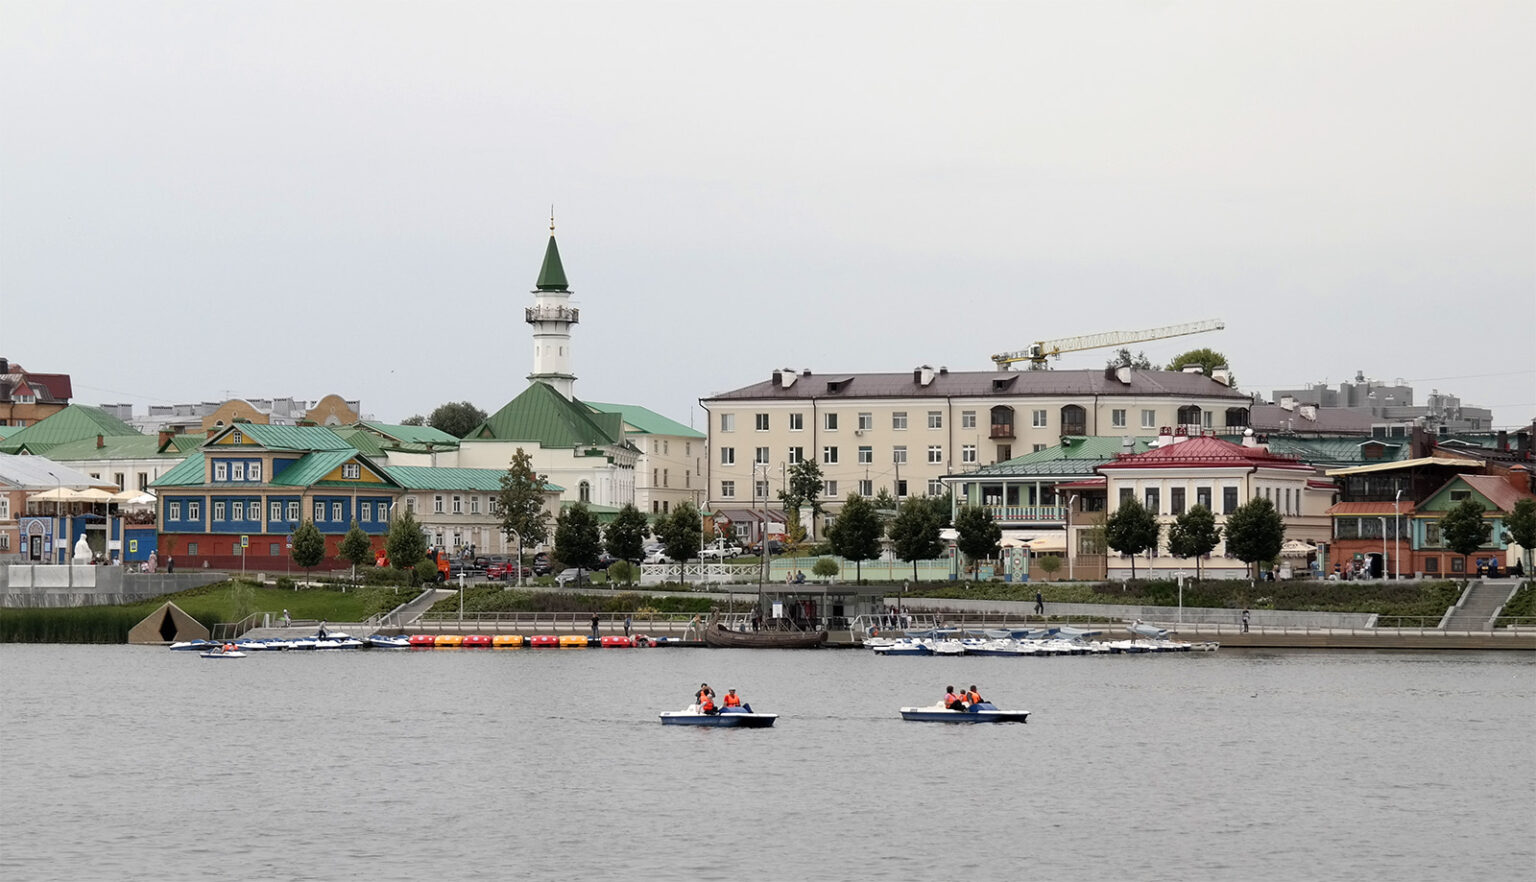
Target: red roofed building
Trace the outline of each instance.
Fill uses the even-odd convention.
[[[1124,455],[1096,470],[1106,478],[1106,509],[1112,514],[1125,499],[1134,498],[1156,514],[1163,529],[1160,545],[1148,561],[1137,561],[1137,574],[1166,577],[1181,570],[1193,574],[1194,561],[1168,556],[1166,541],[1168,525],[1194,505],[1203,505],[1213,512],[1219,527],[1242,504],[1258,496],[1269,499],[1284,520],[1292,570],[1303,570],[1307,562],[1322,560],[1320,545],[1330,538],[1330,521],[1326,513],[1334,498],[1335,488],[1315,468],[1296,459],[1271,453],[1258,436],[1249,433],[1240,445],[1209,436],[1183,436],[1164,430],[1157,447],[1145,453]],[[1201,564],[1205,575],[1212,578],[1245,578],[1249,571],[1243,562],[1226,556],[1224,542]],[[1109,553],[1107,578],[1126,578],[1131,575],[1130,557]]]
[[[69,374],[41,374],[27,371],[18,364],[12,364],[5,358],[0,358],[0,426],[29,426],[65,409],[69,404],[73,393]]]

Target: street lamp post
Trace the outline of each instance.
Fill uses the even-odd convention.
[[[64,520],[61,515],[62,495],[62,479],[50,470],[44,470],[56,480],[55,519],[53,532],[54,546],[54,551],[56,555],[60,548],[60,532],[64,525]],[[66,538],[63,545],[64,555],[64,561],[67,568],[67,583],[69,587],[73,587],[73,564],[69,557],[70,552]]]
[[[1387,520],[1384,516],[1379,518],[1382,525],[1383,534],[1382,539],[1383,551],[1382,549],[1383,565],[1382,577],[1384,580],[1387,576],[1386,560],[1387,554]]]
[[[1065,513],[1066,535],[1066,553],[1069,572],[1068,576],[1069,582],[1075,581],[1074,571],[1073,538],[1071,524],[1071,515],[1073,506],[1078,497],[1076,493],[1068,493],[1067,498],[1067,504]]]
[[[1400,518],[1400,502],[1403,490],[1398,490],[1394,500],[1394,544],[1393,551],[1395,579],[1401,580],[1400,547],[1400,535],[1401,531]]]

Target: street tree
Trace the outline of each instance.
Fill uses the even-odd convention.
[[[1160,532],[1160,527],[1154,514],[1133,497],[1129,497],[1120,503],[1115,512],[1108,516],[1105,523],[1105,540],[1109,548],[1130,556],[1133,581],[1136,577],[1136,555],[1156,546]]]
[[[1214,370],[1220,367],[1224,367],[1230,370],[1230,363],[1224,354],[1208,348],[1198,348],[1180,354],[1171,359],[1166,369],[1172,371],[1181,370],[1185,365],[1200,364],[1206,377],[1212,376]],[[1232,388],[1236,388],[1235,374],[1229,381]]]
[[[1120,348],[1112,358],[1106,364],[1107,368],[1131,367],[1142,370],[1150,370],[1154,367],[1144,351],[1139,352],[1133,357],[1128,348]]]
[[[604,531],[605,551],[614,558],[625,561],[638,562],[644,557],[644,538],[649,529],[649,520],[634,504],[625,504]]]
[[[1536,499],[1526,497],[1517,501],[1509,515],[1504,518],[1504,525],[1510,539],[1523,549],[1523,570],[1528,576],[1533,574],[1532,560],[1533,550],[1536,550]]]
[[[1474,554],[1489,543],[1492,532],[1492,525],[1485,517],[1484,507],[1476,498],[1469,496],[1448,511],[1439,521],[1442,540],[1446,548],[1459,555],[1466,556]]]
[[[1194,558],[1197,570],[1196,579],[1200,579],[1202,558],[1213,550],[1220,541],[1221,531],[1216,524],[1214,515],[1206,506],[1197,504],[1178,516],[1168,531],[1169,553],[1178,558]]]
[[[591,569],[597,562],[602,549],[600,529],[587,504],[578,502],[570,504],[556,520],[553,557],[567,566]]]
[[[901,560],[911,562],[913,566],[913,581],[917,580],[917,561],[937,558],[943,551],[943,544],[939,534],[942,527],[941,522],[932,506],[923,498],[911,497],[901,507],[887,529],[892,542],[895,554]]]
[[[427,419],[427,425],[458,438],[463,438],[486,419],[486,413],[466,400],[458,402],[448,402],[438,406]]]
[[[373,550],[372,543],[369,537],[362,529],[357,521],[353,520],[339,547],[340,556],[351,563],[353,579],[355,584],[357,568],[373,560]]]
[[[311,520],[305,520],[293,532],[291,555],[293,562],[305,570],[305,582],[309,581],[310,570],[323,560],[325,553],[325,540],[323,535]]]
[[[809,508],[811,513],[811,539],[815,538],[815,523],[824,510],[819,498],[824,486],[823,475],[819,465],[814,459],[803,459],[788,468],[787,487],[779,493],[779,497],[792,521],[799,521],[802,508]]]
[[[832,552],[856,564],[856,582],[862,579],[861,562],[878,558],[881,551],[880,539],[884,532],[884,525],[872,502],[867,498],[856,493],[850,495],[827,531],[827,536]]]
[[[974,563],[995,556],[997,552],[1002,533],[1001,527],[996,523],[990,511],[982,506],[966,506],[960,510],[955,519],[954,527],[958,533],[956,543],[960,551]],[[979,567],[975,567],[975,578],[979,578]]]
[[[420,414],[416,414],[401,420],[401,425],[414,426],[426,426],[426,418]]]
[[[548,513],[544,506],[544,480],[534,472],[530,455],[520,447],[515,450],[506,473],[500,476],[500,489],[497,496],[497,507],[500,517],[500,528],[504,536],[517,538],[517,561],[521,567],[524,547],[537,545],[548,540],[549,530]]]
[[[413,570],[417,564],[425,559],[427,554],[427,540],[411,509],[407,508],[402,514],[391,521],[386,541],[386,551],[391,566],[403,570]]]
[[[1234,557],[1251,565],[1251,580],[1256,581],[1258,565],[1262,562],[1273,560],[1278,557],[1284,542],[1285,530],[1283,519],[1270,500],[1262,497],[1255,497],[1227,516],[1225,531],[1227,549]]]
[[[656,528],[657,537],[663,545],[666,556],[676,561],[684,561],[697,557],[699,553],[702,531],[700,511],[690,502],[683,502],[673,509],[671,514],[659,521]]]
[[[839,571],[839,567],[836,561],[830,557],[820,557],[815,563],[812,568],[812,574],[818,577],[829,579],[837,575]]]

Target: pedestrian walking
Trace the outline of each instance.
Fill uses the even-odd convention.
[[[591,637],[594,639],[598,639],[599,635],[599,623],[600,619],[598,614],[594,613],[591,618]]]
[[[1035,597],[1035,603],[1034,612],[1038,615],[1043,615],[1044,611],[1043,596],[1041,592],[1037,590]]]
[[[632,619],[630,615],[626,615],[624,622],[624,634],[626,638],[630,637],[631,633]]]
[[[291,619],[289,611],[287,608],[282,610],[282,615],[283,627],[287,628],[291,626]]]
[[[1244,608],[1241,614],[1241,629],[1243,633],[1248,633],[1250,624],[1250,609]]]

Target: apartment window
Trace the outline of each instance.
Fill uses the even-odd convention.
[[[720,461],[721,465],[729,466],[734,465],[735,461],[734,447],[722,447],[720,450]]]
[[[177,521],[181,520],[181,511],[182,507],[180,502],[172,502],[168,504],[166,520],[171,521]]]
[[[665,468],[662,471],[662,487],[669,487],[669,469]]]
[[[1208,510],[1212,510],[1212,489],[1209,487],[1196,487],[1196,505],[1203,506]]]
[[[366,502],[360,502],[358,508],[359,512],[358,519],[364,522],[372,520],[372,503]]]
[[[114,477],[114,481],[120,492],[125,486],[125,477],[124,473],[115,473]]]
[[[1144,504],[1148,511],[1154,514],[1161,514],[1160,501],[1160,490],[1157,488],[1149,488],[1145,490],[1144,499]]]
[[[692,471],[692,469],[685,470],[685,488],[691,488],[691,477]]]
[[[214,463],[214,481],[228,481],[228,465],[224,462],[220,461]]]
[[[409,496],[405,498],[407,511],[414,514],[417,508],[417,499],[413,496]]]
[[[767,413],[757,413],[755,416],[755,431],[768,431],[770,428],[770,415]]]
[[[822,462],[825,464],[838,464],[838,448],[835,446],[824,446],[822,456]]]
[[[1450,571],[1453,573],[1464,573],[1466,570],[1466,561],[1464,557],[1458,555],[1450,558]]]
[[[659,439],[653,439],[651,443],[652,448],[651,452],[654,454],[659,454],[661,450],[661,447]]]
[[[300,517],[300,503],[296,500],[286,502],[286,509],[287,515],[286,520],[293,521],[298,521]]]
[[[908,416],[906,412],[894,412],[892,415],[892,429],[897,430],[906,430],[908,427]]]
[[[733,413],[722,413],[720,416],[720,430],[723,432],[733,432],[735,422]]]
[[[217,501],[213,503],[213,520],[221,522],[226,520],[227,507],[225,501]]]
[[[977,413],[972,409],[967,411],[962,411],[961,418],[961,429],[975,429],[977,425]]]
[[[907,482],[904,478],[903,480],[894,481],[894,493],[897,498],[905,498],[908,494]]]
[[[769,482],[765,480],[759,480],[754,482],[754,498],[758,498],[767,499],[770,491]]]
[[[331,520],[334,522],[341,522],[344,520],[343,513],[343,504],[340,502],[331,502],[331,508],[332,516]]]
[[[233,481],[245,481],[245,463],[241,462],[235,462],[230,465],[230,479]]]
[[[859,412],[857,419],[857,428],[860,430],[871,430],[873,427],[873,416],[871,412]]]
[[[1230,514],[1236,511],[1238,507],[1238,488],[1234,487],[1225,487],[1223,490],[1223,514]]]
[[[1119,503],[1122,505],[1134,499],[1134,488],[1130,487],[1119,488]]]
[[[858,492],[860,496],[869,497],[873,495],[872,480],[865,480],[857,481]]]
[[[824,480],[823,485],[823,496],[830,498],[838,496],[838,485],[836,480]]]
[[[792,431],[802,431],[804,427],[803,413],[796,412],[788,414],[789,428]]]
[[[1048,445],[1041,443],[1032,444],[1031,452],[1039,452],[1046,449]]]
[[[356,479],[360,477],[360,465],[355,463],[348,463],[343,465],[342,475],[344,479]]]
[[[975,464],[977,461],[977,446],[973,444],[962,446],[962,455],[961,460],[963,464]]]
[[[1156,412],[1155,409],[1143,409],[1141,412],[1141,428],[1146,429],[1153,429],[1157,428]]]
[[[829,412],[824,414],[824,428],[829,431],[834,431],[838,430],[838,414],[834,412]]]
[[[442,514],[444,511],[444,497],[441,495],[434,495],[434,501],[433,512],[436,514]]]
[[[1111,425],[1115,428],[1123,428],[1127,427],[1127,409],[1111,409]]]
[[[928,463],[933,464],[943,463],[943,449],[941,445],[929,445],[927,451]]]
[[[1427,547],[1440,547],[1442,543],[1439,521],[1427,521],[1424,525],[1424,545]]]
[[[492,515],[496,515],[498,512],[498,499],[495,495],[487,497],[487,512]]]
[[[759,464],[765,464],[769,462],[770,454],[770,448],[765,446],[755,447],[754,459],[754,463]]]
[[[231,502],[231,520],[238,521],[244,521],[247,509],[244,503],[240,501]],[[253,500],[249,506],[249,512],[252,520],[258,519],[259,515],[259,502]]]
[[[146,473],[138,473],[138,488],[141,492],[148,490],[149,475]]]
[[[195,557],[199,554],[198,550],[199,546],[197,542],[188,542],[188,554]]]
[[[470,513],[478,515],[480,512],[480,508],[481,498],[477,496],[473,496],[469,498],[470,506]]]
[[[1035,409],[1031,411],[1031,425],[1035,428],[1047,428],[1048,411],[1044,409]]]
[[[231,441],[235,444],[243,444],[243,437],[242,433],[238,428],[231,433]]]
[[[262,464],[259,462],[252,462],[248,464],[247,476],[249,481],[261,483],[262,477]]]
[[[1423,559],[1423,567],[1425,572],[1439,574],[1440,565],[1440,559],[1434,556],[1430,556]]]
[[[1170,488],[1170,514],[1176,516],[1184,514],[1185,510],[1186,494],[1185,488],[1181,487]]]
[[[659,487],[659,468],[653,468],[652,480],[651,487]]]
[[[451,501],[451,507],[452,514],[458,515],[463,513],[462,496],[454,495]]]
[[[578,498],[581,503],[591,503],[591,484],[584,480],[579,482],[578,487]]]
[[[275,522],[282,520],[282,502],[274,501],[269,504],[269,520]]]
[[[789,464],[798,464],[804,460],[804,448],[796,446],[788,448],[787,460]]]
[[[1011,444],[998,444],[996,447],[996,461],[1001,462],[1006,461],[1012,458],[1011,453]]]
[[[943,426],[943,418],[942,411],[927,411],[927,424],[929,429],[941,429]]]
[[[935,479],[929,479],[927,486],[927,492],[929,496],[939,496],[944,493],[945,489],[942,481]]]
[[[907,464],[907,448],[904,446],[895,446],[893,449],[893,463],[898,464]]]
[[[735,481],[731,480],[725,480],[721,482],[721,494],[722,498],[731,499],[735,498]]]
[[[1450,501],[1454,503],[1458,503],[1470,498],[1470,491],[1466,490],[1451,490],[1449,496]]]
[[[873,464],[873,457],[872,446],[859,446],[857,454],[857,460],[858,464]]]
[[[192,501],[188,503],[188,519],[198,522],[201,518],[201,501]]]

